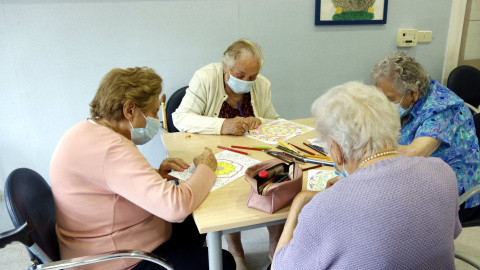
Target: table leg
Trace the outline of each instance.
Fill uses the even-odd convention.
[[[209,269],[214,270],[220,270],[223,268],[222,263],[222,246],[221,239],[222,233],[217,231],[218,232],[211,232],[207,233],[207,244],[208,248],[209,264]]]

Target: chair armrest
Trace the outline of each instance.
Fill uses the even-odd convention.
[[[18,227],[12,230],[7,231],[0,234],[0,248],[4,248],[7,245],[13,242],[20,242],[27,246],[31,246],[33,244],[33,240],[31,239],[30,234],[32,231],[27,222],[26,222],[19,227]]]
[[[146,260],[157,264],[163,267],[168,270],[174,270],[173,266],[166,260],[156,255],[151,253],[138,250],[117,250],[119,251],[114,251],[97,254],[69,259],[43,264],[33,265],[29,267],[29,270],[35,270],[39,269],[46,270],[57,270],[91,264],[115,259],[119,259],[132,258]]]
[[[472,105],[468,103],[464,102],[468,108],[470,108],[474,113],[472,114],[476,114],[480,112],[480,106],[477,108]]]
[[[478,269],[480,269],[480,259],[476,258],[461,251],[455,250],[455,258],[459,259],[473,266]]]
[[[480,193],[480,185],[478,185],[474,187],[473,188],[468,190],[463,194],[459,197],[459,205],[463,204],[466,201],[471,197],[479,193]]]

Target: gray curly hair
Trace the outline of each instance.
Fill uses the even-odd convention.
[[[399,94],[404,95],[405,93],[418,91],[421,96],[426,94],[430,81],[430,77],[422,66],[413,58],[407,55],[406,51],[398,51],[383,59],[372,68],[370,79],[372,84],[376,85],[383,81],[390,81],[393,85],[394,88]]]

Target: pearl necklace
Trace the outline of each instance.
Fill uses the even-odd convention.
[[[367,162],[375,158],[387,155],[395,154],[399,154],[398,153],[397,151],[387,151],[385,152],[379,153],[371,156],[366,159],[360,163],[359,167],[357,168],[360,168]]]

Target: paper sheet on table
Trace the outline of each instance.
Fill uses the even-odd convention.
[[[317,191],[324,190],[329,179],[336,177],[336,175],[334,171],[330,170],[309,170],[308,173],[308,179],[307,190]]]
[[[278,139],[283,141],[305,133],[310,131],[314,129],[314,128],[303,125],[290,121],[284,119],[280,119],[266,124],[260,125],[257,129],[249,131],[249,133],[245,133],[245,136],[270,144],[276,144]]]
[[[217,160],[217,169],[214,173],[217,175],[217,179],[212,188],[211,191],[213,191],[218,188],[229,183],[238,178],[244,175],[247,168],[251,166],[260,162],[261,161],[256,160],[244,155],[229,151],[223,151],[214,155]],[[194,164],[190,164],[190,167],[186,170],[182,172],[173,171],[169,174],[181,180],[185,180],[189,179],[194,172],[196,168]]]

